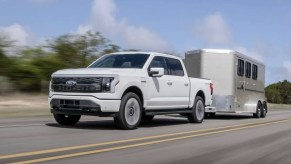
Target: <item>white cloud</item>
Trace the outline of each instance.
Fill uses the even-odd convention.
[[[15,45],[19,45],[22,46],[27,44],[29,35],[27,31],[24,28],[24,27],[18,24],[13,24],[13,25],[5,27],[0,27],[0,34],[3,35],[9,39],[13,41],[14,41]]]
[[[291,61],[285,61],[284,60],[283,65],[285,76],[285,78],[290,81],[291,81]]]
[[[224,45],[229,44],[231,41],[231,33],[229,28],[226,22],[220,13],[216,13],[208,16],[202,20],[197,22],[194,27],[194,33],[197,37],[202,39],[211,44],[215,44]]]
[[[144,27],[134,26],[136,25],[131,25],[123,19],[119,21],[116,16],[117,8],[113,0],[94,0],[92,9],[92,27],[98,31],[102,32],[107,37],[111,39],[117,40],[121,42],[126,48],[130,48],[143,50],[150,51],[171,51],[172,49],[168,42],[163,39],[162,37],[150,30]],[[90,24],[86,26],[79,26],[79,32],[91,26]]]
[[[253,58],[257,60],[262,62],[264,61],[263,59],[263,55],[258,52],[254,50],[250,50],[244,47],[241,46],[237,47],[236,47],[233,49],[243,54]]]
[[[1,35],[7,38],[12,41],[13,41],[13,45],[20,46],[33,46],[38,45],[44,42],[44,38],[40,38],[29,32],[26,28],[19,24],[15,24],[8,26],[4,27],[0,27],[0,35]]]
[[[78,34],[84,34],[89,31],[93,30],[93,27],[90,25],[79,25],[75,33]]]

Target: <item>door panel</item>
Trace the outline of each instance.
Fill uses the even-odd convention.
[[[236,103],[237,103],[236,107],[236,111],[243,111],[244,109],[244,102],[245,86],[245,62],[243,58],[241,58],[237,57],[237,67],[236,90]]]
[[[189,98],[189,80],[187,76],[184,76],[184,73],[180,60],[175,59],[156,56],[150,64],[149,69],[152,67],[161,67],[165,69],[165,75],[161,77],[149,77],[148,84],[151,89],[149,92],[149,101],[148,99],[147,109],[165,109],[184,108],[188,108]]]
[[[170,79],[171,77],[170,83],[171,81],[171,85],[167,84],[169,85],[168,89],[168,98],[169,104],[178,108],[187,108],[189,103],[189,87],[190,89],[189,81],[188,77],[184,76],[185,77],[175,76],[171,76]]]
[[[148,92],[149,94],[149,99],[147,103],[147,109],[157,109],[168,108],[168,101],[167,97],[169,93],[169,85],[167,85],[167,84],[169,80],[168,72],[165,58],[161,56],[155,56],[151,62],[151,63],[149,66],[148,71],[152,68],[156,67],[157,68],[164,68],[165,75],[164,75],[160,77],[153,77],[149,76],[147,82],[150,89]]]

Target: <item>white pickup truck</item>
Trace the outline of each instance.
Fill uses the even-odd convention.
[[[50,85],[49,100],[50,107],[55,119],[59,124],[66,125],[73,125],[77,123],[82,115],[102,116],[113,117],[115,122],[116,126],[122,129],[135,129],[139,124],[141,120],[145,121],[149,121],[153,119],[154,115],[165,114],[180,114],[187,115],[190,122],[199,123],[203,121],[205,113],[205,109],[211,105],[213,88],[211,81],[206,79],[189,78],[182,60],[175,56],[152,52],[120,52],[102,56],[86,68],[78,69],[70,69],[60,70],[52,74],[52,77]]]

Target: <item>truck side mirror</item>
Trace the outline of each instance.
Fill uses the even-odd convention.
[[[164,75],[164,68],[150,68],[150,72],[149,70],[148,74],[149,72],[149,76],[156,77],[160,77]]]

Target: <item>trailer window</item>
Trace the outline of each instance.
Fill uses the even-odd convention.
[[[184,73],[183,68],[180,61],[176,59],[170,58],[166,58],[167,60],[168,71],[169,75],[180,76],[184,76]]]
[[[244,60],[238,59],[237,72],[238,76],[243,76],[244,74]]]
[[[257,80],[258,73],[258,69],[257,65],[253,64],[252,67],[252,79]]]
[[[251,63],[247,62],[246,62],[246,66],[245,71],[246,72],[245,75],[248,79],[249,78],[251,77]]]

